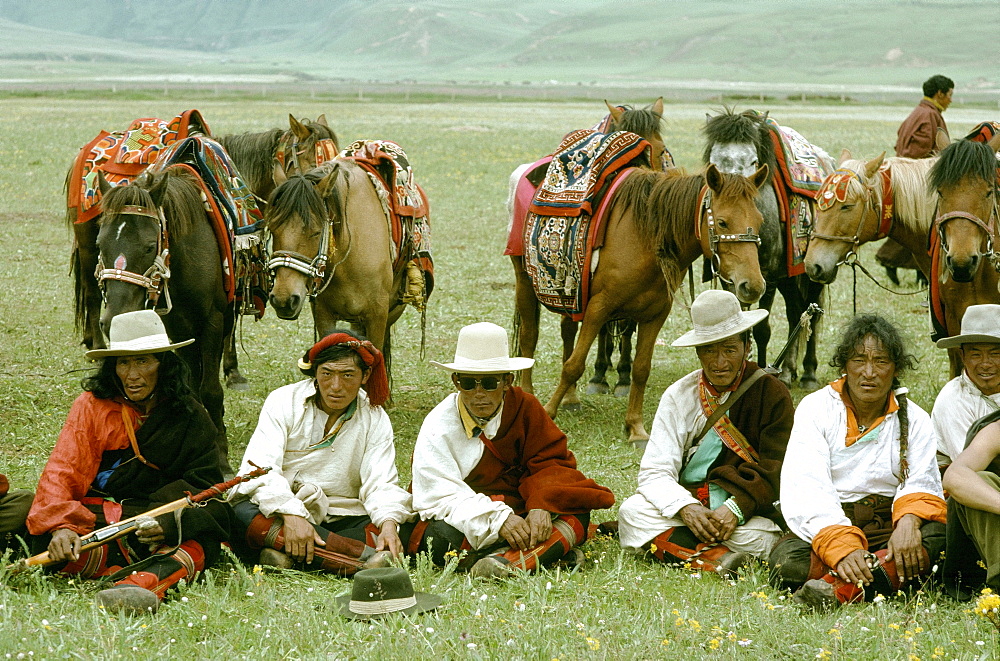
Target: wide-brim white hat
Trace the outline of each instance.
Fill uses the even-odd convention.
[[[108,348],[86,351],[85,357],[89,359],[159,353],[176,349],[194,343],[194,339],[173,343],[167,334],[159,315],[154,310],[142,310],[116,315],[111,319]]]
[[[769,315],[767,310],[755,310],[743,311],[736,296],[730,292],[722,290],[708,290],[701,293],[692,304],[690,312],[694,328],[683,335],[673,342],[671,346],[682,347],[700,346],[714,343],[739,334],[751,328]]]
[[[534,364],[534,359],[522,357],[509,357],[508,337],[505,329],[495,324],[487,322],[481,322],[463,327],[460,331],[453,363],[444,363],[429,361],[431,365],[456,373],[476,373],[483,374],[513,372],[529,368]]]
[[[959,335],[941,339],[935,343],[938,348],[948,348],[957,347],[965,343],[1000,343],[1000,304],[979,304],[969,306],[964,312],[961,323],[961,331]]]

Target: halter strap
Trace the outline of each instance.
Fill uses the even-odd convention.
[[[850,253],[856,253],[861,243],[861,232],[867,219],[867,208],[875,192],[875,188],[864,181],[859,173],[845,168],[839,168],[826,178],[817,194],[817,207],[822,211],[830,210],[837,202],[846,202],[848,188],[851,180],[856,178],[865,192],[863,203],[867,206],[862,212],[853,236],[824,234],[813,231],[810,235],[811,238],[848,243],[852,246]],[[883,164],[877,173],[880,179],[877,206],[872,209],[878,212],[878,223],[873,241],[887,237],[891,230],[895,213],[894,200],[891,183],[891,169],[888,164]]]
[[[717,234],[716,229],[716,221],[712,207],[712,189],[704,184],[699,195],[694,221],[696,239],[701,243],[701,218],[705,215],[708,233],[708,248],[707,253],[703,245],[703,256],[710,260],[713,278],[717,278],[728,285],[732,283],[721,273],[721,257],[718,251],[719,243],[731,243],[748,242],[760,245],[760,236],[749,225],[744,233],[728,234]]]
[[[106,295],[106,280],[115,280],[145,288],[147,292],[147,302],[159,315],[165,315],[171,311],[172,305],[168,285],[170,276],[169,259],[169,235],[165,216],[161,208],[153,208],[137,205],[124,205],[118,215],[136,215],[156,220],[158,227],[156,257],[143,274],[123,269],[105,267],[102,256],[98,254],[98,261],[94,275],[103,294]],[[162,308],[157,308],[161,293],[164,297],[166,305]]]

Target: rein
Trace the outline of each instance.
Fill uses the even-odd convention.
[[[711,206],[712,198],[712,189],[704,184],[699,195],[700,201],[695,217],[695,237],[701,242],[701,220],[704,215],[707,221],[708,251],[704,256],[710,260],[713,282],[716,278],[723,283],[731,285],[732,281],[726,278],[722,273],[721,255],[718,250],[721,243],[738,243],[747,242],[754,243],[759,246],[761,242],[760,236],[756,233],[752,227],[747,227],[746,232],[737,234],[720,234],[716,232],[716,220]]]
[[[95,276],[106,302],[106,280],[116,280],[141,287],[146,289],[148,309],[153,309],[162,316],[167,314],[173,309],[168,284],[170,276],[169,261],[169,237],[166,218],[161,209],[156,209],[135,205],[125,205],[119,215],[133,215],[146,217],[156,221],[158,228],[156,256],[150,267],[142,274],[122,269],[104,267],[103,258],[99,253]],[[165,300],[165,307],[161,308],[157,307],[161,293]]]

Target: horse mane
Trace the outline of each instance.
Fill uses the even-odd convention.
[[[906,227],[914,232],[922,234],[928,233],[934,217],[934,201],[927,188],[926,174],[937,159],[914,159],[903,157],[891,157],[886,159],[891,175],[890,183],[893,194],[894,217]],[[865,186],[870,187],[874,192],[876,202],[880,209],[882,202],[882,187],[878,179],[868,180],[864,174],[866,161],[859,159],[851,159],[843,162],[839,167],[854,172],[857,177],[850,180],[846,193],[853,199],[861,199],[865,193]]]
[[[251,132],[223,136],[217,140],[230,156],[240,174],[244,177],[249,188],[253,191],[258,191],[264,188],[272,181],[275,156],[278,143],[284,131],[278,128],[274,128],[263,132]]]
[[[268,202],[266,214],[267,226],[270,231],[278,230],[297,217],[306,230],[319,230],[329,214],[333,218],[335,227],[339,226],[341,220],[344,216],[343,205],[350,187],[343,171],[344,163],[340,161],[329,161],[311,170],[303,175],[294,175],[274,190]],[[320,195],[315,185],[334,172],[338,178],[330,196],[324,200]]]
[[[168,228],[171,234],[179,239],[190,231],[197,219],[204,219],[206,211],[201,195],[202,189],[195,176],[187,168],[172,166],[157,174],[147,173],[142,175],[130,184],[113,188],[102,198],[102,213],[100,217],[100,226],[107,224],[123,213],[124,206],[133,205],[155,208],[155,204],[149,190],[154,188],[166,177],[166,186],[161,202],[163,213],[169,222]]]
[[[705,164],[710,162],[711,150],[715,144],[751,144],[756,146],[758,157],[758,165],[769,165],[768,183],[778,169],[772,134],[774,129],[764,121],[766,116],[752,109],[737,113],[733,107],[723,105],[723,109],[719,114],[708,117],[702,131],[707,140],[702,159]]]
[[[628,131],[643,137],[661,134],[662,124],[662,115],[653,111],[651,105],[641,109],[637,109],[629,105],[619,106],[624,108],[620,121],[616,121],[612,118],[610,125],[610,131]]]
[[[965,178],[971,176],[992,183],[996,181],[998,164],[994,151],[987,144],[963,139],[953,142],[940,152],[939,158],[927,175],[927,186],[932,191],[938,191],[943,188],[957,185]]]

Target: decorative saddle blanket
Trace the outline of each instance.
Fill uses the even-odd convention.
[[[397,143],[384,140],[357,140],[339,153],[338,158],[352,160],[364,169],[375,187],[389,223],[392,239],[392,257],[394,270],[403,267],[409,260],[414,260],[425,276],[425,295],[429,296],[433,288],[433,266],[428,199],[422,188],[415,182],[407,155]]]
[[[567,134],[553,156],[547,170],[545,178],[538,190],[530,207],[531,212],[544,216],[565,216],[569,217],[592,213],[596,199],[608,178],[630,164],[632,160],[649,150],[649,142],[634,133],[623,131],[605,134],[588,129],[583,129]]]
[[[210,138],[198,136],[177,141],[161,152],[156,162],[150,166],[150,172],[160,172],[169,167],[186,167],[196,175],[221,249],[224,284],[229,302],[237,301],[240,313],[250,313],[259,318],[264,314],[265,302],[270,288],[269,273],[266,267],[267,257],[261,233],[263,229],[263,217],[252,194],[222,146]]]
[[[609,132],[613,119],[610,113],[590,129],[605,134]],[[659,166],[662,171],[675,167],[674,159],[665,145]],[[617,109],[625,111],[629,109],[624,106],[616,106]]]
[[[979,142],[988,143],[1000,130],[1000,122],[992,122],[989,121],[980,123],[970,133],[966,135],[964,139]]]
[[[68,207],[77,209],[76,223],[83,223],[92,219],[100,213],[99,203],[101,196],[98,183],[98,171],[104,172],[105,179],[113,186],[129,183],[156,161],[163,149],[192,135],[211,136],[210,129],[198,110],[190,109],[167,121],[156,118],[142,118],[134,120],[125,131],[111,133],[103,131],[93,140],[82,148],[75,159],[69,180],[67,202]]]

